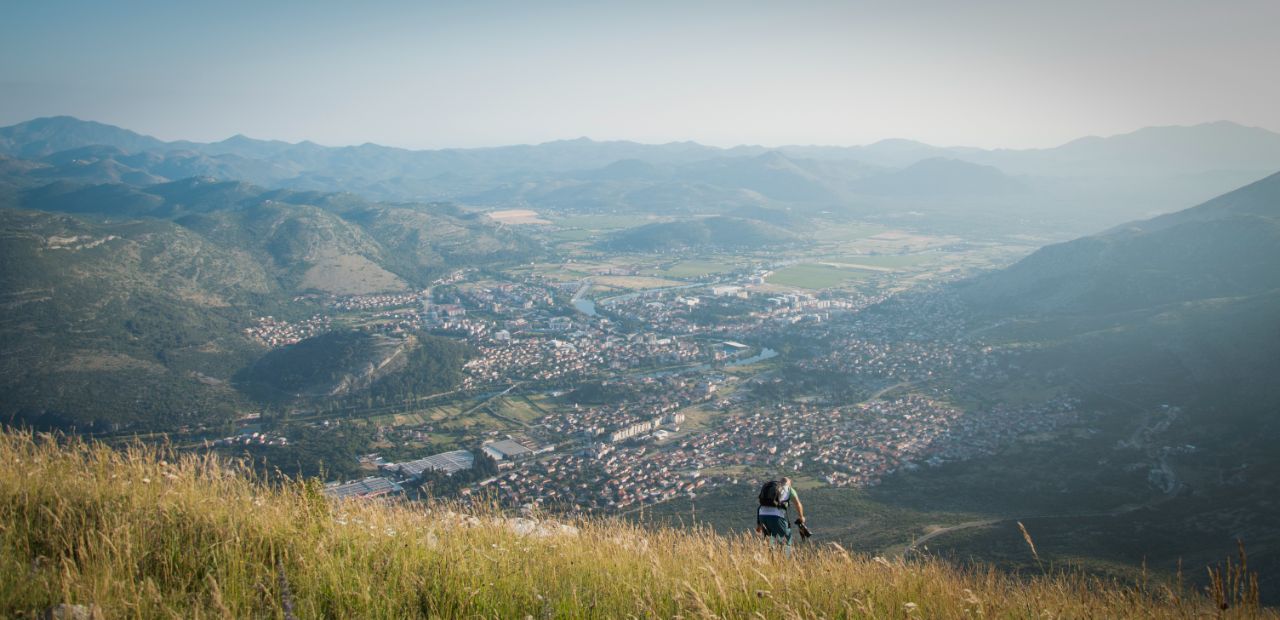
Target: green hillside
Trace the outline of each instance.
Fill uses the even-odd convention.
[[[258,351],[240,332],[251,308],[269,308],[279,289],[260,265],[242,253],[230,251],[178,225],[157,220],[95,225],[69,216],[0,209],[0,292],[0,334],[3,417],[37,423],[74,424],[85,430],[107,430],[112,424],[133,422],[169,426],[216,420],[229,414],[228,407],[238,399],[224,381]]]
[[[465,344],[441,337],[419,334],[390,337],[355,331],[336,331],[303,340],[270,352],[237,374],[236,383],[247,393],[264,402],[287,402],[298,398],[331,399],[363,394],[378,402],[392,402],[449,391],[457,387],[462,379],[462,367],[470,352]]]

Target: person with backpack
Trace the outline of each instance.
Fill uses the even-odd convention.
[[[756,531],[765,535],[775,542],[785,545],[789,555],[792,539],[792,534],[788,519],[789,507],[794,504],[797,515],[795,523],[804,536],[807,531],[803,506],[789,478],[784,477],[779,480],[771,480],[762,487],[759,496],[759,506],[757,510],[757,524]]]

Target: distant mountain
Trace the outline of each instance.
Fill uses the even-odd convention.
[[[879,170],[854,162],[833,162],[793,159],[775,150],[758,155],[717,158],[677,165],[655,164],[635,159],[621,160],[598,169],[576,172],[569,178],[554,177],[528,181],[465,198],[467,202],[494,205],[520,203],[536,207],[579,211],[606,210],[675,214],[718,214],[742,208],[778,207],[788,205],[807,205],[812,208],[835,208],[844,200],[844,187],[849,181]]]
[[[600,168],[581,172],[574,176],[589,181],[654,181],[670,179],[675,172],[668,166],[660,166],[650,162],[638,159],[621,159]]]
[[[859,180],[852,186],[855,192],[872,195],[917,197],[922,196],[1003,196],[1028,193],[1027,186],[993,167],[975,164],[948,158],[933,158],[917,162],[903,169]]]
[[[825,160],[852,160],[875,166],[889,168],[899,168],[908,166],[927,159],[943,157],[955,157],[960,153],[972,149],[951,149],[933,146],[916,141],[903,139],[885,139],[869,145],[848,147],[818,146],[782,146],[778,150],[792,157]]]
[[[1052,149],[1002,150],[969,153],[958,156],[966,160],[996,166],[1009,173],[1051,176],[1112,176],[1190,175],[1231,170],[1258,172],[1272,172],[1280,168],[1280,135],[1265,129],[1222,121],[1191,126],[1151,127],[1116,136],[1082,138]]]
[[[758,156],[735,158],[722,158],[700,162],[683,167],[677,175],[684,180],[701,182],[727,188],[739,188],[749,190],[771,199],[792,202],[834,204],[839,202],[841,193],[815,167],[802,160],[794,160],[777,151],[771,151]]]
[[[239,135],[216,143],[164,142],[115,127],[63,117],[36,119],[0,130],[0,156],[39,160],[40,167],[20,173],[14,165],[0,165],[0,188],[33,186],[59,180],[89,183],[157,184],[195,176],[246,181],[263,187],[324,192],[353,192],[378,200],[426,202],[451,201],[477,205],[586,211],[713,215],[746,206],[795,207],[852,212],[862,217],[902,217],[904,213],[928,213],[942,228],[966,229],[980,219],[1003,225],[1036,226],[1036,232],[1092,231],[1140,216],[1182,208],[1258,179],[1280,167],[1280,133],[1222,122],[1186,127],[1157,127],[1105,138],[1086,138],[1050,149],[1000,150],[936,146],[896,138],[856,147],[801,146],[716,148],[689,142],[650,145],[624,141],[561,140],[541,144],[472,149],[409,150],[369,144],[341,147],[253,139]],[[991,170],[937,169],[947,160],[991,167],[1016,180],[1002,179]],[[991,203],[997,197],[1016,197],[1016,202]]]
[[[59,116],[36,119],[0,129],[0,152],[7,155],[31,159],[42,157],[56,152],[94,145],[112,146],[126,152],[137,152],[149,150],[161,150],[171,148],[168,144],[155,138],[117,127],[91,121],[84,121],[68,116]]]
[[[697,248],[735,248],[767,246],[795,242],[803,239],[800,235],[774,225],[754,220],[720,216],[706,218],[650,224],[621,232],[604,243],[614,250],[650,252]]]

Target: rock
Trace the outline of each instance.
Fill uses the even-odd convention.
[[[95,605],[87,605],[69,604],[63,603],[48,608],[40,617],[45,620],[101,620],[103,616],[101,609]]]

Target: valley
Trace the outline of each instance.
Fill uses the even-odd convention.
[[[120,445],[143,438],[189,451],[247,458],[264,476],[321,476],[334,497],[395,489],[408,501],[430,498],[491,502],[505,509],[613,517],[736,533],[748,527],[755,487],[781,473],[795,478],[819,538],[865,553],[992,561],[1015,571],[1046,571],[1045,561],[1136,583],[1143,563],[1159,579],[1176,579],[1178,559],[1210,564],[1239,539],[1270,541],[1273,510],[1261,491],[1233,499],[1232,528],[1209,498],[1223,494],[1224,480],[1270,466],[1264,425],[1254,441],[1233,440],[1233,457],[1220,452],[1232,419],[1248,419],[1276,401],[1262,375],[1274,343],[1214,324],[1225,312],[1242,328],[1273,315],[1274,277],[1256,257],[1274,252],[1274,176],[1193,209],[1039,249],[1059,236],[1036,224],[985,229],[864,212],[806,205],[628,211],[606,202],[566,203],[524,198],[503,209],[482,204],[375,202],[354,195],[278,189],[204,177],[146,184],[25,186],[13,176],[5,222],[6,282],[7,424],[77,432]],[[943,174],[971,197],[982,187],[1000,187],[995,204],[1031,191],[975,167],[929,164],[859,187],[883,195],[911,187],[917,174]],[[742,160],[687,165],[722,179]],[[1225,342],[1235,342],[1230,370],[1196,361],[1222,356]],[[1040,554],[1028,557],[1017,523],[1035,535]],[[1254,560],[1267,568],[1279,557],[1264,542]],[[763,159],[774,175],[792,164],[773,154]],[[1080,534],[1099,542],[1087,551],[1069,542]],[[1236,402],[1236,418],[1216,414],[1223,402]],[[643,173],[643,167],[621,166],[608,174]],[[1128,546],[1102,543],[1123,534]]]

